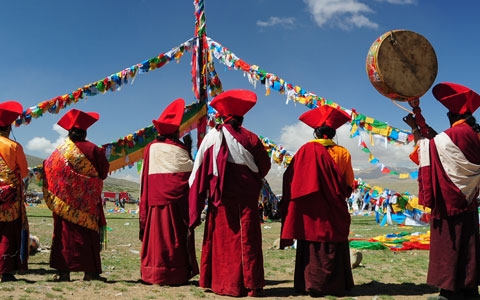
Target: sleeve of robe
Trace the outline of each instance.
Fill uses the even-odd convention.
[[[27,177],[29,172],[28,169],[28,165],[25,154],[24,155],[23,147],[19,144],[17,142],[16,147],[16,154],[15,156],[16,164],[18,167],[20,171],[21,178],[23,178]]]
[[[253,147],[254,150],[252,154],[253,154],[255,162],[259,170],[259,176],[260,178],[264,178],[268,173],[271,167],[271,160],[263,144],[257,136],[255,136]]]
[[[282,190],[282,198],[279,205],[279,210],[281,218],[281,223],[282,223],[280,232],[280,236],[281,236],[283,229],[284,222],[288,212],[288,209],[291,198],[291,183],[293,176],[294,167],[295,161],[295,157],[293,157],[289,165],[283,175]],[[284,249],[285,247],[293,245],[293,240],[281,239],[279,248]]]
[[[144,159],[142,168],[141,179],[140,191],[139,214],[139,228],[140,226],[139,236],[140,240],[143,240],[143,234],[145,229],[148,211],[148,186],[149,158],[149,154],[150,144],[144,149]]]
[[[96,146],[95,155],[97,159],[97,170],[101,179],[104,180],[107,178],[109,170],[109,163],[106,157],[105,149]]]

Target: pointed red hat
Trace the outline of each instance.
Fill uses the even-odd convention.
[[[440,83],[433,88],[432,92],[436,99],[446,107],[448,108],[450,112],[457,114],[462,114],[467,112],[474,113],[479,106],[480,108],[480,95],[479,95],[471,89],[461,85],[453,83]]]
[[[75,127],[81,129],[86,130],[97,121],[99,120],[99,114],[94,112],[84,112],[76,109],[72,109],[64,115],[57,123],[58,125],[67,130],[69,130]]]
[[[326,125],[336,129],[346,123],[346,122],[351,120],[351,118],[345,111],[326,105],[324,105],[306,112],[299,117],[299,120],[303,122],[314,129],[321,126]]]
[[[220,115],[224,116],[235,115],[239,116],[243,116],[256,104],[257,98],[256,94],[252,91],[246,90],[236,89],[238,90],[232,90],[226,91],[222,93],[217,96],[211,101],[210,106],[214,108]]]
[[[4,126],[11,125],[19,115],[23,113],[23,108],[21,104],[15,101],[5,101],[7,102],[0,103],[0,126]]]
[[[177,99],[167,106],[167,108],[165,109],[157,120],[152,120],[154,125],[157,130],[158,134],[166,135],[174,133],[178,130],[182,120],[185,107],[185,102],[182,98]]]

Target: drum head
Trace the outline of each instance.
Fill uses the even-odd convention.
[[[376,57],[376,63],[378,75],[382,79],[387,90],[391,93],[399,95],[395,100],[406,101],[420,97],[428,91],[434,82],[438,71],[438,67],[436,55],[434,49],[426,38],[419,34],[408,30],[395,30],[385,35],[384,39],[380,44],[377,50]]]

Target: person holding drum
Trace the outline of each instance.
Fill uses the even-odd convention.
[[[305,144],[298,150],[284,174],[283,181],[283,196],[280,206],[282,217],[282,228],[280,249],[293,244],[293,239],[297,239],[296,259],[294,281],[294,288],[299,291],[308,293],[313,296],[328,295],[340,295],[353,288],[354,284],[351,268],[348,237],[351,218],[348,209],[346,199],[351,195],[354,178],[350,153],[344,148],[337,145],[332,139],[336,133],[336,129],[350,120],[350,116],[342,110],[329,106],[322,106],[307,112],[300,116],[300,120],[314,129],[316,139]]]
[[[480,96],[472,90],[459,84],[449,83],[440,83],[433,88],[433,94],[438,101],[449,109],[447,115],[452,127],[430,139],[422,138],[414,118],[411,114],[403,119],[410,126],[417,142],[417,147],[411,155],[412,160],[419,165],[419,203],[432,209],[430,228],[430,255],[427,279],[427,284],[440,288],[440,295],[434,299],[462,299],[478,296],[478,286],[480,282],[480,249],[479,222],[477,198],[480,187],[480,127],[472,115],[480,105]]]

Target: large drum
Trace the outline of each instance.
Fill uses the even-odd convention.
[[[424,95],[433,84],[437,74],[438,68],[436,55],[433,48],[426,38],[419,34],[408,30],[395,30],[386,33],[379,37],[372,45],[367,56],[366,66],[368,77],[375,88],[383,95],[391,99],[399,101],[410,101],[418,98]]]

